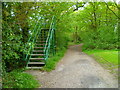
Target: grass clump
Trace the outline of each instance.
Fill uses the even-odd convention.
[[[35,79],[36,78],[31,75],[27,73],[21,71],[15,70],[13,71],[5,74],[7,75],[3,76],[3,81],[2,85],[4,85],[1,87],[6,88],[37,88],[39,85],[38,81]]]
[[[50,72],[50,71],[54,70],[58,61],[63,57],[65,52],[66,52],[66,49],[64,47],[61,51],[59,50],[60,51],[56,53],[55,56],[53,56],[49,58],[48,59],[45,66],[44,66],[42,70]]]

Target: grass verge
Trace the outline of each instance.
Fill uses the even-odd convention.
[[[55,56],[50,57],[48,60],[46,64],[42,69],[44,71],[48,71],[49,72],[55,69],[56,66],[59,61],[64,55],[66,51],[66,49],[65,48],[61,50],[57,50],[60,51],[56,53]]]
[[[109,70],[110,70],[110,72],[114,74],[116,77],[118,74],[118,65],[119,67],[118,60],[118,51],[116,50],[95,50],[87,51],[88,50],[84,51],[85,53],[95,58],[95,60],[99,63],[105,68]]]
[[[38,81],[35,79],[36,78],[31,75],[21,71],[15,70],[9,73],[5,73],[7,74],[1,78],[3,78],[2,82],[3,80],[2,87],[5,88],[37,88],[39,85]]]

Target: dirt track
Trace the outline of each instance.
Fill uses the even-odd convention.
[[[98,64],[95,60],[84,53],[80,50],[81,45],[73,45],[75,46],[70,46],[64,57],[62,59],[58,64],[56,68],[56,69],[51,72],[42,72],[38,70],[31,70],[25,71],[33,75],[38,79],[42,86],[42,88],[117,88],[118,86],[118,82],[114,77],[113,75],[112,75],[106,70]]]

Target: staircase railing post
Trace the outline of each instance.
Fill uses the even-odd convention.
[[[54,34],[53,32],[54,36],[54,54],[56,54],[56,33],[55,35],[56,29],[56,18],[55,16],[54,23]]]
[[[52,20],[48,34],[45,45],[44,50],[44,55],[45,53],[44,59],[47,60],[49,56],[50,52],[51,49],[53,56],[55,53],[55,19],[54,21],[55,17],[54,15],[52,18]]]

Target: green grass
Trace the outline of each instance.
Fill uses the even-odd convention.
[[[94,55],[96,57],[100,57],[111,63],[115,65],[118,65],[118,51],[114,50],[94,50],[90,51],[83,51],[86,53],[90,55]]]
[[[93,57],[94,59],[95,57],[95,60],[99,63],[105,68],[109,70],[110,70],[111,74],[112,72],[117,78],[118,73],[117,69],[119,64],[118,63],[118,51],[116,50],[91,50],[87,51],[88,50],[84,51],[85,53]]]
[[[35,79],[36,78],[31,75],[27,73],[20,71],[16,70],[14,71],[13,71],[9,73],[8,73],[4,76],[3,77],[3,88],[37,88],[39,85],[38,81]]]
[[[47,62],[45,66],[44,66],[42,70],[44,71],[48,71],[49,72],[55,69],[56,66],[59,61],[64,55],[66,51],[65,47],[64,49],[60,50],[58,50],[60,51],[56,53],[55,56],[50,57]]]

